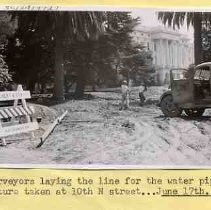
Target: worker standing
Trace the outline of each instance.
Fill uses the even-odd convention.
[[[121,105],[120,110],[127,109],[129,108],[129,88],[127,84],[127,82],[125,79],[122,83],[121,88],[121,96],[122,94]]]
[[[139,88],[139,96],[140,102],[140,106],[143,106],[146,99],[144,93],[146,90],[144,89],[146,88],[141,85]]]

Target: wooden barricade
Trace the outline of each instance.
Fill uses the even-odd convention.
[[[38,129],[38,122],[33,120],[32,116],[35,112],[33,106],[28,106],[26,102],[26,99],[32,98],[31,97],[30,91],[23,91],[22,85],[18,85],[17,90],[18,91],[4,91],[0,92],[0,138],[2,141],[2,145],[6,145],[5,137],[12,135],[31,132],[32,138],[34,138],[34,135],[32,131]]]

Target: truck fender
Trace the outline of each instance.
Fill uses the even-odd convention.
[[[172,91],[171,90],[167,90],[169,91],[164,92],[161,96],[157,105],[159,108],[160,106],[160,104],[163,98],[168,95],[172,95]]]

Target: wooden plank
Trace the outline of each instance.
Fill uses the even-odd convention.
[[[32,106],[28,106],[24,107],[21,105],[17,105],[19,106],[1,107],[0,108],[0,119],[5,118],[12,117],[23,116],[28,115],[32,115],[35,111]]]
[[[37,148],[42,146],[48,137],[53,131],[57,124],[58,125],[60,122],[61,124],[62,119],[65,117],[68,112],[69,111],[65,111],[62,115],[54,120],[54,121],[48,128],[44,133],[40,139],[41,141],[37,146]]]
[[[0,110],[0,111],[1,116],[4,116],[0,118],[8,118],[9,116],[2,110]]]
[[[28,106],[28,108],[32,113],[33,115],[35,112],[35,110],[33,106]]]
[[[51,94],[32,94],[32,98],[49,98],[53,97],[53,94],[49,93]]]
[[[14,117],[13,114],[8,110],[10,109],[5,108],[4,110],[6,113],[10,118],[13,117]]]
[[[18,114],[14,109],[13,107],[10,107],[8,108],[13,115],[13,117],[17,117],[18,115]]]
[[[32,115],[34,113],[31,111],[30,110],[27,105],[26,107],[24,107],[25,112],[26,111],[28,115]]]
[[[19,109],[22,113],[22,115],[28,115],[28,114],[21,105],[19,108]]]
[[[20,111],[18,106],[16,107],[14,107],[14,109],[18,114],[18,116],[22,116],[23,115],[21,111]]]
[[[0,94],[0,101],[16,100],[19,99],[27,99],[31,98],[30,91],[1,91]]]
[[[6,136],[18,134],[23,133],[25,133],[38,129],[38,123],[36,122],[30,122],[28,123],[20,124],[12,126],[4,127],[0,127],[0,138],[2,137],[6,137]]]

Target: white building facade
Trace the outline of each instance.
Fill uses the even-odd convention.
[[[135,44],[140,44],[145,47],[146,50],[151,50],[153,58],[153,63],[155,67],[156,71],[155,79],[158,84],[163,84],[169,82],[169,75],[170,69],[175,68],[187,68],[189,65],[194,63],[194,59],[193,44],[188,37],[176,31],[171,30],[163,27],[157,27],[149,28],[141,26],[138,26],[136,30],[132,34],[133,39]]]

